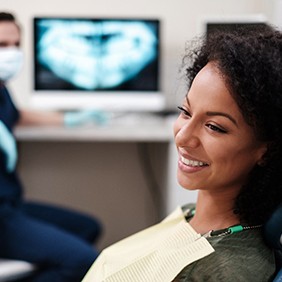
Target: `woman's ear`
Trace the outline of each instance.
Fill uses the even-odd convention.
[[[258,158],[257,165],[262,167],[263,166],[265,165],[267,160],[266,159],[266,154],[268,150],[268,145],[266,142],[265,144],[261,144],[263,145],[259,148],[258,155],[259,157]]]

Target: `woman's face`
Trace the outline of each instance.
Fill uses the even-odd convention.
[[[199,189],[219,192],[229,190],[238,193],[249,173],[252,169],[261,159],[266,150],[266,144],[259,142],[256,138],[252,129],[245,121],[235,101],[230,94],[226,87],[223,79],[215,65],[209,62],[197,75],[182,106],[182,110],[174,126],[174,131],[175,141],[178,151],[179,157],[177,174],[180,185],[190,190]]]

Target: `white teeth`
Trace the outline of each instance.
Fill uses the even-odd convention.
[[[181,155],[181,160],[184,164],[188,166],[195,167],[206,166],[207,164],[200,161],[191,160],[187,159],[182,156]]]

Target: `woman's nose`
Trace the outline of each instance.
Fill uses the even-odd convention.
[[[191,120],[187,121],[178,124],[177,120],[174,127],[175,135],[175,142],[178,147],[183,147],[196,148],[200,145],[200,140],[198,131],[197,126],[193,124]]]

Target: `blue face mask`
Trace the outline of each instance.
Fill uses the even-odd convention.
[[[17,47],[1,47],[0,50],[0,81],[1,81],[5,82],[13,77],[18,74],[19,70],[20,71],[23,64],[23,54],[21,50]]]

